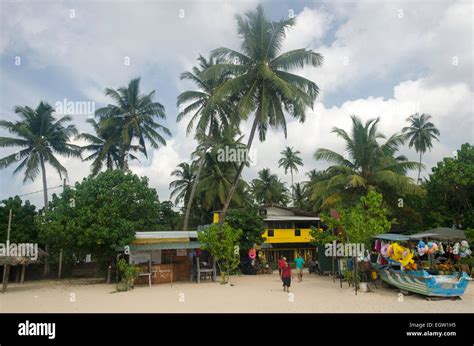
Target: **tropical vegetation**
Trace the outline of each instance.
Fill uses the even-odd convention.
[[[430,114],[413,114],[407,120],[409,125],[396,132],[386,135],[378,129],[384,117],[364,121],[357,115],[350,115],[350,127],[331,129],[345,149],[341,152],[328,148],[314,148],[312,165],[327,165],[324,169],[305,169],[299,148],[288,146],[273,161],[286,175],[290,172],[291,186],[268,167],[260,167],[246,180],[242,175],[244,168],[252,163],[249,157],[230,158],[223,154],[231,150],[249,152],[256,136],[263,143],[270,128],[286,138],[288,118],[304,122],[319,93],[318,84],[301,76],[301,68],[322,66],[323,56],[307,48],[282,51],[286,36],[295,24],[295,18],[272,21],[266,18],[262,5],[255,10],[235,17],[241,44],[239,50],[221,47],[213,50],[207,58],[199,54],[197,66],[181,74],[180,78],[194,86],[177,97],[177,123],[185,123],[187,134],[197,141],[192,153],[171,172],[169,201],[160,199],[147,178],[134,175],[132,161],[139,165],[141,158],[152,158],[150,151],[165,145],[170,132],[165,125],[165,108],[157,99],[155,91],[142,92],[141,78],[134,78],[124,87],[104,89],[111,103],[96,110],[94,119],[86,121],[92,131],[79,133],[70,115],[58,116],[47,102],[41,101],[37,107],[17,106],[14,110],[16,121],[0,120],[0,126],[12,135],[0,138],[0,148],[14,148],[14,152],[0,159],[0,168],[14,167],[13,174],[22,173],[24,182],[35,180],[41,173],[44,204],[40,210],[18,196],[5,199],[0,206],[0,237],[5,238],[9,211],[13,212],[11,239],[17,241],[37,241],[48,249],[52,258],[61,251],[71,261],[88,253],[108,264],[118,248],[130,243],[137,231],[183,230],[205,228],[198,236],[216,257],[225,281],[238,262],[239,254],[262,242],[263,221],[257,210],[259,204],[278,204],[321,216],[335,233],[313,229],[314,242],[331,239],[366,242],[372,235],[397,228],[408,233],[437,226],[464,228],[471,235],[474,229],[474,147],[467,142],[451,157],[444,157],[422,181],[423,156],[433,148],[440,135]],[[64,183],[64,191],[48,199],[47,167],[54,169],[60,179],[68,177],[63,158],[78,158],[90,165],[90,175],[72,186]],[[405,145],[420,155],[416,162],[399,153]],[[211,227],[213,211],[220,211],[219,225]],[[243,131],[246,123],[251,127],[248,133]],[[341,218],[335,219],[330,216],[335,211]],[[412,178],[412,171],[417,171],[417,181]]]

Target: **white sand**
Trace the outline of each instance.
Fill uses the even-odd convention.
[[[87,280],[33,281],[22,285],[13,283],[9,285],[8,293],[0,294],[0,312],[417,312],[474,313],[474,283],[470,283],[462,299],[455,301],[451,300],[429,301],[418,295],[403,296],[403,302],[399,302],[398,289],[377,288],[368,293],[360,292],[355,296],[353,289],[348,287],[347,283],[343,283],[343,288],[330,277],[322,277],[305,273],[303,282],[299,283],[293,278],[290,296],[284,292],[277,274],[267,275],[231,277],[230,282],[233,286],[209,282],[199,284],[182,282],[171,284],[153,285],[151,289],[147,286],[139,286],[129,292],[115,293],[115,285],[108,285]],[[71,294],[74,294],[75,302],[70,301]]]

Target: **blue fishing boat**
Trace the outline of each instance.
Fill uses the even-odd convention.
[[[414,270],[404,271],[395,269],[389,265],[375,265],[375,268],[381,279],[388,284],[407,291],[412,292],[431,297],[459,297],[463,295],[469,283],[469,276],[464,272],[457,272],[451,275],[433,275],[424,270]]]

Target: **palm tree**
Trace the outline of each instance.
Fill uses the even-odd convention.
[[[271,173],[270,169],[266,168],[258,172],[258,178],[252,180],[251,185],[251,190],[253,194],[255,199],[258,203],[269,204],[280,204],[285,205],[288,201],[287,194],[287,190],[283,183],[279,180],[277,175]]]
[[[309,202],[308,196],[306,192],[305,186],[301,183],[296,183],[294,186],[294,192],[293,199],[294,199],[293,203],[293,207],[300,210],[305,210],[309,209],[308,200]]]
[[[101,129],[110,129],[113,131],[119,131],[120,135],[119,148],[120,149],[119,162],[120,168],[124,170],[128,169],[127,157],[132,145],[133,139],[137,139],[141,152],[147,157],[146,141],[148,141],[153,148],[158,148],[159,144],[166,145],[166,141],[159,132],[162,132],[167,135],[171,135],[170,131],[165,127],[154,120],[159,119],[165,119],[165,109],[163,105],[158,102],[153,102],[155,90],[145,95],[140,93],[140,78],[135,78],[130,81],[127,87],[121,87],[116,90],[108,87],[105,91],[105,95],[110,97],[114,100],[116,104],[110,104],[105,107],[98,109],[95,114],[99,117],[100,121]]]
[[[235,175],[238,166],[236,162],[224,161],[220,159],[217,148],[212,148],[211,150],[205,153],[205,162],[202,175],[197,188],[197,194],[199,194],[203,208],[209,211],[216,210],[220,210],[224,204],[232,184],[232,180]],[[246,181],[241,180],[232,201],[234,205],[241,207],[245,205],[247,201],[246,195],[248,188]]]
[[[197,149],[193,154],[194,157],[200,157],[204,154],[205,160],[202,179],[198,183],[197,192],[204,196],[203,201],[204,208],[213,208],[213,210],[220,210],[231,187],[233,178],[235,175],[239,165],[238,157],[235,161],[225,157],[225,149],[232,150],[236,152],[246,147],[241,141],[243,136],[236,137],[238,134],[233,126],[221,128],[221,131],[216,132],[210,137],[199,138],[199,145]],[[246,203],[246,198],[247,183],[243,181],[239,182],[238,190],[234,196],[232,201],[235,205],[242,206]],[[205,153],[206,147],[210,149]]]
[[[24,148],[17,152],[0,159],[0,168],[5,168],[17,162],[21,161],[13,173],[18,173],[25,169],[24,176],[24,183],[28,180],[34,181],[41,169],[43,183],[43,187],[44,207],[46,212],[48,208],[48,200],[46,170],[45,162],[48,162],[57,172],[62,179],[63,175],[67,177],[67,170],[54,155],[58,154],[70,157],[80,157],[80,147],[70,143],[70,139],[77,134],[77,129],[73,124],[66,125],[73,119],[67,115],[56,120],[53,115],[54,109],[48,103],[41,101],[37,108],[33,109],[27,106],[23,107],[19,106],[15,107],[15,113],[20,115],[21,121],[12,122],[1,120],[0,126],[6,129],[20,138],[5,137],[0,137],[0,147],[17,147]]]
[[[218,86],[224,82],[228,77],[228,73],[223,73],[212,78],[204,78],[203,71],[218,63],[222,63],[221,59],[210,58],[207,60],[200,55],[198,59],[199,66],[193,67],[192,71],[184,72],[181,76],[181,80],[189,80],[194,82],[198,86],[199,90],[185,91],[178,96],[177,105],[179,107],[186,105],[182,111],[178,114],[177,121],[181,121],[186,115],[192,115],[187,127],[187,135],[191,132],[196,122],[196,137],[201,144],[199,154],[200,159],[197,165],[197,170],[196,175],[187,204],[183,226],[185,232],[187,229],[192,205],[206,157],[205,157],[210,145],[202,145],[203,139],[208,138],[203,141],[207,143],[212,142],[213,135],[221,128],[229,126],[229,116],[232,114],[229,102],[216,97],[215,92]]]
[[[225,81],[229,78],[229,73],[223,72],[219,74],[215,74],[212,78],[206,78],[204,72],[211,67],[222,63],[223,59],[211,57],[207,59],[200,55],[198,58],[199,65],[192,68],[192,71],[188,71],[181,74],[181,80],[190,80],[198,86],[199,90],[190,90],[182,92],[178,97],[177,102],[178,107],[184,107],[182,111],[178,114],[177,121],[183,120],[186,116],[191,115],[190,119],[187,126],[187,134],[190,134],[195,124],[197,133],[205,134],[210,129],[220,126],[228,126],[230,120],[229,116],[232,114],[230,104],[224,101],[216,96],[216,89]]]
[[[70,139],[77,134],[77,128],[72,124],[68,124],[73,119],[68,115],[64,116],[59,119],[55,119],[53,115],[54,109],[48,103],[41,101],[37,108],[33,109],[27,106],[23,107],[19,106],[15,107],[15,113],[20,116],[20,121],[13,122],[0,120],[0,126],[6,129],[11,133],[16,135],[16,137],[0,137],[0,147],[19,147],[23,149],[0,159],[0,168],[5,168],[18,162],[20,162],[13,173],[16,174],[24,170],[24,183],[28,180],[34,181],[41,170],[43,185],[44,211],[46,214],[48,210],[48,189],[45,163],[49,163],[57,172],[62,180],[63,175],[67,178],[67,170],[59,161],[56,156],[57,154],[69,157],[80,157],[80,147],[70,143]],[[49,260],[45,259],[44,276],[48,275],[49,271]],[[48,251],[47,243],[45,250]]]
[[[227,59],[226,63],[218,64],[208,69],[205,75],[210,76],[219,75],[227,71],[234,77],[222,83],[217,92],[217,96],[224,98],[234,95],[239,96],[235,107],[238,120],[246,120],[252,113],[253,121],[247,144],[247,150],[250,151],[255,133],[258,128],[259,140],[264,141],[268,127],[282,129],[286,138],[286,127],[285,112],[302,122],[306,119],[306,107],[312,107],[319,91],[318,86],[310,80],[289,72],[296,68],[301,68],[308,64],[316,67],[321,65],[323,59],[321,55],[305,48],[281,53],[281,49],[287,30],[295,24],[294,18],[272,22],[265,17],[263,9],[260,4],[256,11],[247,13],[244,17],[237,15],[238,35],[242,37],[241,52],[226,48],[218,48],[213,51],[213,56]],[[221,213],[220,224],[222,225],[245,164],[241,162]]]
[[[170,195],[170,199],[176,196],[174,204],[178,204],[182,201],[186,204],[190,197],[192,187],[195,179],[194,170],[195,170],[193,166],[185,162],[183,162],[178,165],[179,168],[173,171],[170,175],[177,177],[178,179],[173,181],[169,184],[169,188],[173,189]]]
[[[420,181],[421,168],[422,156],[427,150],[431,150],[432,146],[433,146],[432,141],[434,139],[439,141],[438,137],[440,133],[433,123],[427,121],[432,118],[431,115],[425,113],[421,114],[421,115],[417,113],[410,116],[407,120],[411,125],[408,127],[404,127],[401,132],[405,134],[407,140],[409,140],[409,148],[415,147],[416,152],[420,154],[419,161],[418,175],[417,180],[418,185]]]
[[[287,147],[280,153],[283,157],[279,161],[279,167],[283,167],[286,175],[289,168],[291,175],[291,180],[292,184],[291,184],[293,203],[294,201],[294,190],[293,171],[298,172],[298,167],[303,165],[302,159],[297,155],[301,153],[295,150],[291,147]]]
[[[334,175],[334,173],[330,174],[327,170],[319,171],[317,169],[313,169],[305,173],[309,180],[303,182],[302,185],[303,195],[305,199],[308,211],[320,212],[319,203],[311,203],[314,188],[317,183],[327,180]]]
[[[81,147],[81,153],[88,151],[93,152],[82,160],[87,161],[93,160],[91,168],[91,174],[94,176],[100,172],[105,162],[107,171],[115,168],[120,168],[120,150],[119,146],[120,140],[120,132],[112,128],[101,128],[100,124],[93,119],[88,119],[87,122],[92,125],[95,131],[96,135],[87,133],[82,133],[76,138],[82,139],[90,143]],[[135,152],[140,150],[140,147],[136,145],[131,145],[130,150]],[[136,156],[128,152],[128,159],[135,160],[139,160]]]
[[[312,199],[318,201],[323,206],[331,204],[337,199],[344,196],[346,201],[353,197],[359,197],[374,189],[382,193],[387,200],[394,204],[397,196],[403,193],[420,192],[411,178],[405,176],[407,170],[418,168],[420,164],[408,160],[403,156],[394,156],[398,150],[398,146],[404,143],[404,136],[395,133],[381,145],[377,141],[386,137],[377,130],[379,119],[370,119],[364,125],[359,118],[352,115],[352,129],[350,134],[339,128],[333,128],[332,132],[343,138],[345,142],[347,157],[328,149],[318,148],[313,155],[316,160],[325,160],[335,164],[327,169],[328,179],[314,183]]]

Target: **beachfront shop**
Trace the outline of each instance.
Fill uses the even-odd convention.
[[[464,294],[473,273],[472,266],[472,252],[462,230],[443,228],[436,228],[425,232],[410,235],[382,234],[375,236],[375,255],[371,261],[382,281],[403,291],[417,293],[425,296],[429,299],[442,297],[459,298]]]
[[[151,286],[152,284],[171,283],[178,281],[187,281],[196,279],[196,263],[201,269],[207,265],[211,268],[208,269],[215,269],[212,259],[206,252],[200,250],[202,245],[197,239],[197,232],[193,231],[189,232],[175,231],[167,232],[136,232],[136,238],[129,246],[119,249],[119,256],[125,256],[128,260],[130,264],[134,264],[137,268],[138,274],[135,284],[146,284]]]

